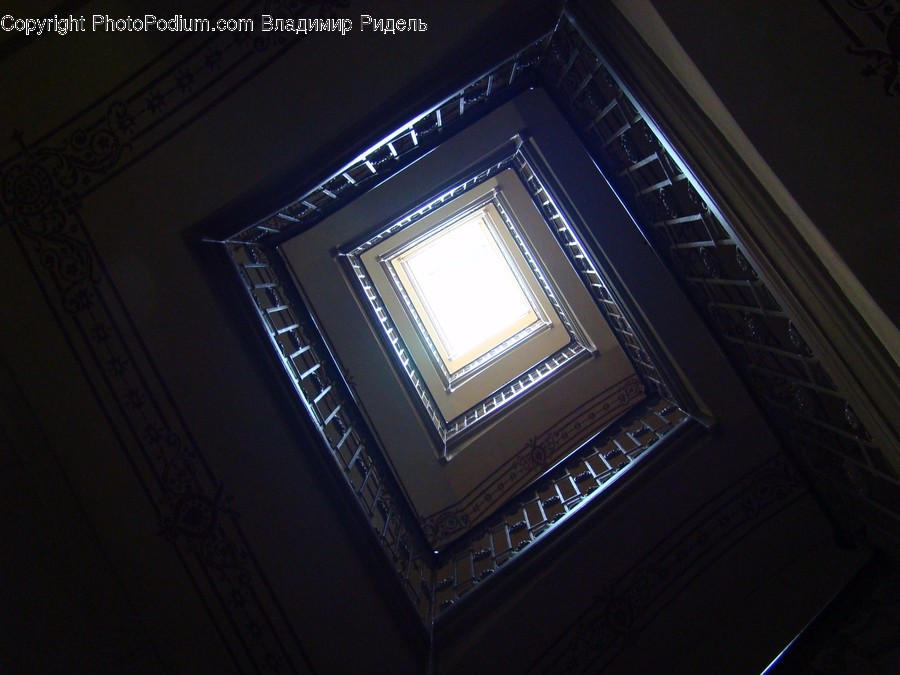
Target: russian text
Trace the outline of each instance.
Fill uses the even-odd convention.
[[[376,32],[386,34],[393,34],[397,32],[422,32],[427,31],[427,23],[418,18],[401,19],[393,18],[389,18],[377,19],[368,14],[360,15],[360,31],[364,33],[368,27],[372,32]]]

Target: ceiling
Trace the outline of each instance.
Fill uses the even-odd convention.
[[[266,347],[214,239],[267,218],[350,159],[357,142],[372,142],[554,26],[559,8],[534,1],[422,3],[358,1],[301,6],[288,2],[206,4],[206,12],[222,17],[300,12],[303,17],[418,17],[429,25],[426,33],[267,35],[49,35],[4,50],[0,70],[2,116],[0,315],[0,491],[4,553],[0,558],[2,668],[11,672],[426,672],[570,672],[575,668],[644,673],[665,663],[671,672],[760,671],[886,539],[868,537],[850,551],[836,545],[832,519],[850,504],[858,521],[888,523],[896,494],[877,466],[863,476],[868,491],[859,503],[812,488],[740,368],[676,283],[659,293],[646,282],[669,272],[620,271],[666,342],[669,356],[715,424],[695,442],[656,454],[556,538],[493,578],[428,632],[402,596],[368,527],[337,490],[314,429]],[[747,123],[747,107],[734,97],[729,72],[750,88],[751,65],[718,67],[699,52],[696,61],[751,139],[816,223],[826,219],[797,165],[771,150],[779,139],[797,150],[804,142],[780,131],[801,126],[803,112],[784,107],[778,127]],[[834,48],[847,67],[834,76],[833,89],[853,82],[861,106],[882,110],[884,92],[859,74],[839,35],[823,34],[814,49]],[[853,271],[893,264],[891,246],[858,248],[827,224],[821,230]],[[718,11],[695,6],[693,16],[659,1],[659,16],[682,38],[721,18]],[[128,15],[133,3],[88,2],[71,12]],[[890,315],[881,278],[862,272],[861,283]],[[866,209],[892,213],[894,196],[877,190]],[[637,229],[610,234],[612,241],[648,246]],[[866,219],[853,225],[863,243],[882,231]],[[854,352],[826,328],[820,332],[838,355]],[[833,150],[840,155],[845,131],[832,128]],[[471,44],[485,45],[470,61],[457,58]],[[748,52],[737,42],[727,59]],[[865,188],[850,183],[848,201]]]

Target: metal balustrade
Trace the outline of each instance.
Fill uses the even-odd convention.
[[[271,266],[266,249],[258,243],[231,243],[227,247],[245,288],[270,339],[310,417],[374,533],[407,596],[426,625],[536,541],[595,492],[690,417],[678,407],[663,398],[642,406],[625,421],[601,433],[567,459],[556,471],[514,500],[498,515],[458,543],[448,563],[441,564],[424,545],[416,525],[395,485],[389,480],[365,425],[354,415],[352,398],[332,372],[333,366],[310,321],[284,287],[275,266]]]
[[[560,465],[492,517],[483,522],[463,542],[443,554],[435,569],[436,577],[434,590],[435,614],[436,619],[482,582],[527,550],[529,546],[547,535],[588,502],[588,498],[610,482],[669,434],[692,419],[685,412],[664,398],[642,405],[613,427],[602,432],[571,455]]]
[[[693,418],[675,404],[672,390],[645,342],[584,248],[573,226],[567,223],[524,153],[514,158],[514,165],[533,191],[546,196],[537,202],[561,243],[637,368],[650,397],[622,421],[594,437],[549,474],[438,556],[427,548],[418,525],[388,469],[346,382],[274,249],[286,237],[308,229],[364,191],[388,177],[491,109],[553,70],[554,64],[541,66],[550,36],[530,45],[491,72],[424,113],[274,215],[222,241],[252,307],[343,484],[378,543],[403,592],[426,626],[539,540],[544,539],[652,449],[690,426]],[[598,128],[606,128],[610,147],[627,132],[616,101],[605,114],[595,112]],[[578,55],[574,53],[565,71],[578,72]],[[591,82],[584,79],[580,91]]]
[[[290,294],[277,270],[272,266],[267,249],[257,242],[245,243],[227,243],[230,255],[265,330],[314,426],[328,449],[347,489],[353,494],[363,516],[369,523],[390,565],[396,574],[407,596],[425,623],[431,620],[431,555],[412,516],[379,456],[374,442],[356,410],[349,392],[340,377],[335,377],[334,365],[304,308]]]
[[[674,396],[648,352],[647,341],[639,337],[619,302],[615,299],[609,286],[599,271],[592,257],[579,238],[576,228],[566,219],[535,170],[535,160],[529,156],[527,149],[522,148],[515,154],[514,161],[518,172],[537,203],[558,242],[596,302],[631,359],[649,392],[674,401]]]
[[[731,228],[711,202],[702,186],[693,182],[683,165],[641,112],[641,106],[570,14],[564,14],[541,65],[542,80],[571,119],[592,155],[636,218],[638,226],[675,274],[788,447],[804,465],[819,490],[830,497],[831,505],[844,500],[849,511],[866,513],[866,520],[894,538],[900,537],[900,509],[891,494],[898,494],[900,479],[806,340],[800,322],[788,313]],[[838,522],[846,524],[845,514],[832,511]]]
[[[530,84],[534,83],[535,69],[545,50],[549,35],[525,48],[490,72],[398,129],[378,144],[360,153],[357,159],[337,171],[329,178],[272,216],[237,234],[234,238],[243,241],[271,241],[279,233],[288,228],[294,232],[311,227],[352,199],[441,143],[456,132]]]
[[[594,158],[634,216],[646,237],[670,266],[787,445],[803,457],[819,489],[865,503],[870,522],[883,521],[883,529],[897,531],[898,511],[889,507],[900,481],[804,338],[802,326],[783,307],[731,228],[717,213],[702,186],[696,184],[641,112],[641,107],[567,12],[553,34],[527,47],[489,73],[422,114],[266,220],[238,232],[223,243],[254,310],[344,485],[372,532],[404,593],[426,627],[559,527],[656,446],[689,427],[693,419],[675,403],[677,389],[622,306],[540,180],[524,150],[515,165],[533,193],[547,196],[537,200],[561,246],[573,252],[575,266],[638,370],[651,398],[623,421],[592,439],[545,477],[438,556],[426,547],[419,527],[392,478],[348,388],[306,309],[278,264],[274,246],[290,234],[308,229],[361,193],[385,179],[528,85],[543,84],[570,118]]]

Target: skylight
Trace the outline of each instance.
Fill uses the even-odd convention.
[[[428,201],[407,216],[392,222],[347,252],[352,278],[371,307],[398,366],[404,371],[443,444],[546,380],[547,375],[586,355],[588,341],[572,321],[526,241],[547,227],[512,167],[491,176],[482,176],[468,189],[452,189],[444,200]]]
[[[494,234],[495,229],[488,210],[484,207],[430,237],[390,260],[403,288],[424,325],[447,370],[451,375],[511,338],[535,325],[540,319],[526,292],[526,286],[517,276],[511,263],[504,255]]]

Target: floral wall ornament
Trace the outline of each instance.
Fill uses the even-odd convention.
[[[96,402],[116,427],[130,430],[132,441],[121,444],[158,516],[157,533],[175,548],[188,576],[207,580],[208,586],[197,590],[203,600],[221,611],[223,632],[231,631],[246,650],[233,653],[236,670],[246,670],[248,663],[271,661],[297,673],[314,670],[254,554],[226,489],[211,471],[204,448],[198,447],[151,354],[146,349],[95,242],[96,226],[83,217],[83,201],[163,142],[221,102],[223,89],[248,82],[266,65],[278,60],[298,39],[284,45],[270,41],[239,49],[242,35],[222,32],[210,39],[207,51],[197,51],[189,36],[174,42],[160,60],[170,66],[162,79],[148,71],[138,71],[117,84],[105,99],[86,106],[63,125],[44,135],[42,130],[26,131],[28,120],[9,120],[22,126],[11,135],[17,150],[0,164],[0,224],[9,228],[20,254],[27,259],[50,307],[96,395]],[[349,6],[349,0],[331,0],[315,4],[270,2],[270,12],[333,16],[336,8]]]
[[[850,54],[865,59],[867,63],[860,71],[863,76],[881,79],[884,94],[891,97],[900,94],[900,3],[890,0],[819,0],[851,42],[846,48]]]

